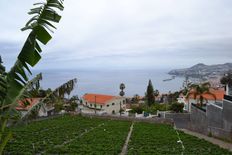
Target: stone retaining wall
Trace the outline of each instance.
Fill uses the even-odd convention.
[[[150,118],[143,118],[129,117],[114,115],[104,115],[90,114],[86,114],[82,113],[81,115],[85,117],[94,117],[106,119],[119,120],[131,121],[140,122],[145,122],[159,124],[165,124],[172,125],[173,127],[174,123],[172,119],[168,119],[156,117]]]

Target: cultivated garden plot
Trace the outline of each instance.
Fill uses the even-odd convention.
[[[31,123],[27,125],[18,126],[10,129],[14,131],[14,138],[8,143],[4,153],[7,154],[84,154],[100,154],[98,155],[107,154],[105,155],[118,154],[121,152],[130,128],[132,122],[106,119],[92,118],[77,116],[72,116],[66,115],[60,117]],[[183,151],[181,144],[176,142],[179,140],[176,132],[171,126],[159,124],[141,123],[135,122],[130,139],[128,149],[128,154],[132,155],[149,154],[156,155],[167,154],[174,155],[183,153],[187,155],[199,154],[200,155],[213,154],[218,155],[231,154],[229,151],[222,149],[217,146],[179,131],[180,138],[183,142],[185,148]]]
[[[87,130],[97,126],[102,123],[106,121],[105,120],[99,119],[94,119],[72,116],[65,116],[57,118],[41,121],[35,122],[28,125],[20,126],[11,129],[15,132],[13,140],[10,141],[6,148],[6,152],[13,154],[21,153],[25,154],[40,153],[45,151],[45,150],[53,148],[54,146],[63,144],[66,141],[74,138]]]
[[[211,143],[193,136],[186,134],[182,132],[178,132],[180,133],[180,137],[184,143],[185,149],[185,154],[190,154],[207,155],[232,155],[232,152],[226,151],[228,150],[223,149],[216,145],[211,144]]]
[[[167,125],[156,124],[142,123],[136,123],[135,122],[134,127],[129,144],[128,150],[128,154],[132,155],[135,154],[171,154],[169,155],[177,154],[181,154],[182,149],[181,145],[177,143],[178,138],[176,133],[174,129],[171,126]]]
[[[231,155],[232,153],[215,145],[208,142],[186,134],[182,132],[178,131],[180,136],[180,138],[183,143],[184,149],[183,149],[176,132],[171,126],[167,125],[157,124],[139,123],[135,123],[130,142],[129,143],[128,154],[131,155],[140,155],[144,154],[159,155],[165,155],[163,154],[170,155],[182,154],[187,155],[225,155],[229,154]]]
[[[123,146],[128,133],[131,122],[123,121],[113,121],[109,120],[99,127],[96,128],[92,131],[84,135],[80,138],[73,141],[62,147],[60,147],[56,149],[52,149],[48,151],[48,153],[57,154],[55,153],[68,154],[72,154],[70,153],[79,154],[84,154],[82,155],[89,154],[100,154],[98,155],[107,154],[105,155],[114,154],[118,154],[120,153]]]

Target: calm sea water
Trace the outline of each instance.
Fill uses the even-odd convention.
[[[96,71],[70,70],[46,70],[42,71],[35,71],[43,73],[43,79],[40,85],[45,89],[49,88],[53,88],[53,89],[57,87],[63,83],[73,78],[77,78],[78,81],[75,89],[72,93],[79,96],[81,96],[86,93],[98,93],[114,95],[118,95],[120,90],[119,91],[119,87],[120,83],[124,83],[126,87],[125,92],[126,96],[132,96],[136,94],[144,95],[148,84],[148,80],[151,79],[153,84],[154,89],[158,89],[162,93],[166,93],[170,91],[175,91],[181,89],[184,78],[177,77],[173,80],[164,82],[163,80],[171,78],[171,76],[167,74],[168,70],[125,70],[121,71],[117,70],[111,71]]]

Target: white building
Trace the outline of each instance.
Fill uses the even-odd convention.
[[[85,94],[82,98],[82,104],[84,108],[83,110],[82,108],[82,112],[87,111],[91,113],[100,113],[115,114],[120,112],[120,106],[124,111],[126,108],[126,98],[117,96],[106,95],[100,94]]]

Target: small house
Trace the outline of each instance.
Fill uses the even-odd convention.
[[[115,114],[120,112],[120,109],[126,109],[126,99],[125,97],[115,96],[99,94],[85,94],[82,98],[82,105],[90,111],[92,112],[99,113]]]

